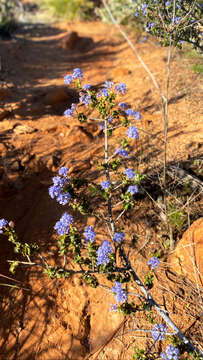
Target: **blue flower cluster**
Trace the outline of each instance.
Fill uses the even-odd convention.
[[[4,219],[0,219],[0,234],[4,233],[3,232],[3,228],[8,224],[8,221]]]
[[[121,283],[117,282],[114,282],[114,286],[112,286],[111,293],[112,291],[115,295],[116,302],[125,303],[123,302],[127,301],[128,297],[126,291],[121,287]]]
[[[73,224],[73,217],[67,213],[64,213],[60,219],[55,225],[54,228],[58,233],[58,235],[64,235],[69,233],[70,229],[70,225]]]
[[[73,75],[72,76],[74,80],[77,79],[82,79],[83,77],[82,70],[79,68],[75,68],[73,71]]]
[[[136,185],[132,185],[128,187],[127,192],[131,194],[132,195],[133,195],[138,192],[138,187]]]
[[[117,148],[115,152],[115,154],[117,154],[124,157],[128,158],[129,157],[128,153],[125,149],[121,148]]]
[[[104,88],[103,88],[101,92],[102,94],[102,96],[107,97],[110,95],[109,90],[110,89]]]
[[[154,27],[155,25],[155,24],[153,21],[152,23],[148,23],[147,28],[146,26],[146,31],[148,31]]]
[[[95,240],[96,234],[92,226],[87,226],[84,231],[85,242],[89,242],[89,240],[92,244]]]
[[[137,139],[139,138],[138,129],[134,126],[130,126],[127,131],[126,133],[129,138],[133,139]]]
[[[142,4],[141,9],[143,16],[145,16],[147,12],[146,10],[148,5],[145,3],[146,4]]]
[[[119,107],[124,110],[127,109],[127,104],[123,102],[122,102],[118,104]]]
[[[117,241],[115,242],[119,243],[125,238],[125,234],[121,232],[115,232],[113,237],[113,241]]]
[[[64,205],[68,204],[71,198],[71,194],[70,196],[69,192],[65,191],[65,188],[70,181],[68,177],[67,176],[69,168],[63,167],[59,170],[59,176],[53,177],[53,184],[50,188],[49,186],[49,194],[52,199],[56,198],[56,200],[59,204]]]
[[[114,87],[114,82],[112,81],[105,81],[104,87],[108,89],[112,89],[113,85]]]
[[[69,74],[64,77],[64,81],[66,85],[68,85],[73,81],[77,79],[82,79],[83,77],[82,70],[80,68],[76,68],[73,70],[73,74],[71,75]]]
[[[104,85],[104,88],[100,91],[102,92],[97,93],[96,96],[98,98],[102,96],[107,97],[111,94],[111,91],[114,85],[114,82],[110,81],[106,81]],[[115,90],[117,94],[125,94],[127,90],[126,85],[127,84],[121,83],[120,83],[115,86]]]
[[[70,109],[65,110],[64,115],[69,118],[69,117],[73,116],[75,110],[77,105],[74,103],[73,102]]]
[[[127,90],[126,85],[125,83],[121,83],[115,86],[115,91],[116,89],[117,94],[123,94],[124,95],[125,94]]]
[[[108,263],[110,261],[109,256],[113,251],[113,249],[110,243],[105,239],[100,247],[98,248],[97,253],[97,264],[98,266],[104,264],[104,265]]]
[[[102,181],[101,184],[100,184],[103,190],[106,190],[111,186],[111,182],[107,180],[108,181]]]
[[[156,257],[150,257],[152,258],[148,261],[147,265],[148,265],[152,267],[152,269],[154,269],[158,267],[160,263],[160,260]]]
[[[135,176],[135,172],[131,169],[127,168],[126,170],[125,168],[125,173],[127,178],[130,179],[134,178]]]
[[[113,311],[117,312],[118,310],[118,304],[111,304],[111,306],[110,310]]]
[[[152,337],[154,341],[162,340],[166,340],[165,339],[164,333],[165,334],[167,330],[167,326],[164,324],[162,324],[156,323],[153,328],[151,332],[152,333]]]
[[[84,90],[89,90],[90,89],[92,85],[90,84],[85,84],[83,87]]]
[[[167,346],[167,347],[165,351],[165,353],[161,353],[160,355],[163,360],[178,360],[179,353],[179,349],[171,345]]]
[[[105,122],[103,120],[100,124],[100,130],[104,130],[105,126]]]
[[[129,108],[125,110],[125,114],[128,116],[134,117],[136,120],[141,120],[141,114],[139,112],[132,110],[134,109]]]
[[[107,120],[110,124],[111,122],[112,124],[113,118],[112,116],[108,116],[107,119]]]
[[[91,95],[89,94],[80,93],[80,97],[79,100],[80,102],[85,104],[87,106],[90,104],[91,100]]]

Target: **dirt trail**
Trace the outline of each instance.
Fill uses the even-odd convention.
[[[139,127],[146,132],[140,132],[141,139],[135,152],[145,164],[145,170],[160,166],[162,162],[162,138],[163,129],[160,108],[160,99],[148,76],[113,26],[97,23],[86,23],[25,26],[17,34],[14,40],[1,40],[0,53],[2,64],[2,78],[8,85],[8,96],[2,100],[10,114],[0,122],[0,218],[12,219],[22,240],[27,241],[37,241],[45,250],[54,251],[53,226],[64,210],[49,198],[47,190],[53,175],[63,165],[70,167],[73,174],[93,176],[94,165],[92,161],[94,156],[100,156],[102,143],[99,134],[99,128],[90,122],[84,127],[74,121],[64,117],[63,112],[78,97],[72,90],[65,87],[63,77],[79,66],[83,71],[86,83],[99,86],[107,79],[127,83],[128,92],[122,100],[132,105],[134,109],[141,112],[142,118]],[[17,272],[17,279],[23,283],[24,289],[8,291],[3,289],[3,299],[1,305],[1,359],[41,360],[84,359],[87,354],[94,351],[109,340],[123,321],[121,315],[109,313],[109,303],[113,301],[111,295],[103,296],[103,289],[98,290],[97,294],[80,283],[79,279],[51,281],[45,276],[39,276],[39,271]],[[191,71],[182,57],[176,53],[176,61],[172,66],[172,77],[170,90],[168,160],[180,163],[190,158],[199,158],[203,139],[203,124],[200,120],[200,98],[201,92],[200,77]],[[142,37],[130,34],[142,58],[163,86],[164,84],[167,50],[159,47],[157,43],[150,38],[146,42],[142,42]],[[66,32],[77,31],[83,39],[92,38],[91,47],[74,50],[63,49],[61,41]],[[152,238],[156,247],[158,241],[155,231],[147,227],[145,220],[146,211],[150,210],[146,203],[137,215],[138,223],[133,227],[140,235],[139,243],[141,246],[148,235]],[[199,325],[195,312],[181,317],[184,302],[177,302],[174,313],[181,327],[185,329],[185,323],[191,324],[195,316],[194,334]],[[8,266],[6,260],[13,258],[12,250],[2,237],[0,273],[8,275]],[[148,254],[142,253],[137,256],[135,266],[141,275],[144,268],[143,261]],[[116,360],[123,350],[114,344],[109,350]],[[184,288],[185,283],[180,281],[174,286]],[[139,319],[144,327],[146,320],[143,315]],[[88,218],[78,219],[87,225]],[[127,227],[132,231],[130,221],[126,220]],[[177,280],[171,275],[171,284]],[[172,301],[169,297],[169,304],[172,308]],[[130,354],[122,359],[130,359]],[[164,277],[162,284],[168,280]]]

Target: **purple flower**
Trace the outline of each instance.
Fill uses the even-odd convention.
[[[147,32],[148,31],[155,26],[155,23],[153,22],[151,23],[149,23],[146,28]]]
[[[96,235],[92,226],[87,226],[84,231],[85,241],[85,242],[89,242],[89,241],[93,243]]]
[[[126,170],[125,168],[125,173],[128,179],[132,179],[135,175],[134,171],[131,169],[127,168]]]
[[[162,359],[167,360],[178,360],[179,353],[179,349],[171,345],[167,346],[165,353],[161,353],[161,355],[160,355]]]
[[[53,182],[56,187],[61,187],[65,186],[66,182],[67,184],[67,179],[69,182],[69,179],[63,178],[59,176],[54,177],[52,178]]]
[[[175,17],[173,21],[175,24],[179,24],[178,23],[181,18],[182,17]]]
[[[147,8],[147,4],[142,4],[141,9],[141,10],[145,10]]]
[[[111,185],[111,183],[108,179],[107,181],[102,181],[101,184],[100,184],[103,190],[107,190]]]
[[[97,92],[99,93],[96,93],[96,98],[98,99],[102,96],[101,92]]]
[[[106,81],[104,85],[105,88],[110,89],[113,87],[114,83],[115,82],[110,81]]]
[[[111,306],[110,311],[114,311],[117,312],[118,310],[118,305],[116,304],[111,304]]]
[[[91,95],[87,94],[80,93],[80,97],[79,100],[80,102],[85,104],[87,106],[90,104],[91,100]]]
[[[114,286],[112,286],[111,293],[112,291],[115,295],[116,301],[121,303],[125,303],[123,302],[127,301],[128,297],[125,290],[121,288],[121,283],[117,282],[114,282]]]
[[[73,71],[73,76],[72,74],[73,79],[82,79],[83,77],[82,70],[79,68],[75,68]]]
[[[144,37],[139,41],[143,43],[146,42],[147,38],[146,36]]]
[[[105,239],[100,247],[98,248],[97,253],[97,265],[107,264],[110,261],[109,256],[113,251],[113,249],[110,243]]]
[[[128,192],[132,195],[133,195],[138,192],[138,187],[136,185],[132,185],[128,187],[127,192]]]
[[[118,104],[119,107],[123,109],[127,109],[127,104],[123,102],[122,102]]]
[[[160,263],[160,260],[156,257],[150,257],[152,258],[148,261],[147,265],[151,266],[149,265],[151,265],[152,269],[154,269],[158,267]]]
[[[134,110],[129,108],[130,109],[125,110],[126,115],[129,116],[133,116],[136,120],[140,120],[141,118],[141,116],[139,112],[135,111]]]
[[[126,88],[126,84],[124,83],[119,83],[116,87],[115,85],[115,89],[118,94],[125,94],[127,90]]]
[[[3,228],[8,224],[8,221],[4,219],[0,219],[0,234],[4,233],[3,232]]]
[[[164,335],[167,330],[167,326],[164,324],[162,324],[156,323],[153,328],[151,332],[152,333],[152,337],[154,341],[161,340],[165,340],[165,336]]]
[[[138,139],[139,137],[137,128],[134,126],[130,126],[127,131],[126,133],[129,138],[134,139]]]
[[[143,4],[141,7],[141,9],[143,13],[143,15],[146,15],[146,9],[148,5],[147,4]]]
[[[125,110],[126,115],[129,116],[133,116],[134,114],[134,110],[130,108],[126,109],[128,110]]]
[[[67,167],[61,167],[59,171],[59,176],[53,177],[53,184],[50,188],[49,186],[49,194],[52,199],[56,198],[56,201],[60,203],[61,205],[65,205],[68,204],[71,198],[71,194],[70,196],[69,192],[65,191],[64,188],[70,181],[68,177],[67,178],[67,174],[69,170]]]
[[[138,112],[136,111],[135,110],[133,115],[136,120],[141,120],[141,114]]]
[[[57,202],[62,205],[64,205],[68,204],[71,198],[71,194],[70,196],[69,192],[62,193],[62,191],[56,198]]]
[[[49,194],[52,199],[53,199],[58,196],[61,192],[62,190],[61,186],[60,186],[52,185],[54,186],[50,186],[48,192],[49,190]]]
[[[100,130],[104,130],[105,126],[105,122],[104,121],[100,123]]]
[[[102,90],[102,94],[105,98],[106,97],[110,94],[109,93],[107,88],[103,88]]]
[[[74,112],[72,109],[67,109],[64,113],[64,115],[68,118],[72,116]]]
[[[139,16],[139,12],[138,11],[135,13],[135,17],[138,17]]]
[[[58,233],[58,235],[63,235],[68,234],[70,229],[70,225],[73,224],[73,217],[67,213],[64,213],[60,219],[55,225],[54,228]]]
[[[59,169],[59,175],[61,176],[65,176],[66,178],[69,170],[69,168],[68,168],[64,166]]]
[[[112,116],[108,116],[107,119],[107,120],[110,124],[111,122],[112,124],[113,118]]]
[[[129,157],[128,153],[125,149],[121,148],[117,148],[119,149],[116,149],[115,154],[117,154],[124,157],[128,158]]]
[[[125,238],[125,234],[121,232],[115,232],[113,237],[113,241],[115,241],[119,243]]]
[[[70,117],[73,116],[74,112],[76,108],[76,104],[73,103],[71,106],[71,108],[66,110],[64,113],[64,114],[66,117]]]
[[[87,90],[91,88],[91,85],[89,84],[85,84],[83,87],[84,90]]]
[[[171,1],[166,1],[166,4],[165,4],[167,8],[171,3]]]
[[[72,75],[67,75],[64,77],[64,81],[66,85],[69,85],[73,80],[73,79]]]

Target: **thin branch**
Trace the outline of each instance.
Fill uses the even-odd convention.
[[[142,59],[138,53],[135,47],[127,35],[121,28],[121,27],[112,14],[109,7],[106,2],[106,0],[102,0],[102,2],[112,21],[118,29],[129,45],[135,54],[138,60],[144,68],[150,77],[154,85],[159,92],[161,97],[162,97],[163,101],[165,101],[165,96],[164,96],[160,87],[152,73]]]

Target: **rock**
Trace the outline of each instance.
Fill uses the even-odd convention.
[[[82,341],[76,338],[73,338],[72,341],[71,348],[68,352],[68,355],[69,359],[74,360],[84,360],[85,356],[87,353],[87,348],[81,343]]]
[[[12,163],[11,163],[9,167],[11,171],[16,172],[20,170],[20,162],[17,160],[16,160]]]
[[[112,75],[114,79],[120,79],[132,73],[131,72],[129,69],[123,68],[117,68],[113,70]]]
[[[45,96],[43,101],[45,105],[54,105],[58,104],[63,103],[69,100],[69,96],[67,92],[65,87],[61,87],[53,89],[52,89],[48,91],[48,92]]]
[[[0,121],[6,118],[10,115],[11,112],[5,109],[1,110],[0,111]]]
[[[1,88],[0,91],[0,99],[3,99],[9,96],[9,89],[5,88]]]
[[[67,50],[73,50],[75,47],[79,39],[78,33],[75,31],[73,31],[69,33],[64,36],[60,41],[60,43],[63,48]]]
[[[94,228],[96,221],[96,217],[92,216],[89,216],[87,220],[86,226],[93,226]]]
[[[88,37],[80,37],[80,38],[77,44],[76,45],[75,50],[82,52],[87,52],[92,49],[94,48],[94,42],[92,38]]]
[[[16,124],[18,125],[14,125],[13,132],[17,135],[26,134],[30,134],[37,131],[37,129],[29,126],[28,125],[24,125]]]
[[[23,166],[28,164],[33,157],[34,156],[30,154],[26,154],[21,160],[21,163]]]
[[[83,161],[78,161],[74,164],[70,166],[70,161],[67,165],[66,163],[65,166],[69,167],[69,175],[75,175],[82,172],[86,171],[91,168],[91,165],[89,161],[87,160]]]
[[[93,136],[87,131],[86,131],[84,127],[80,126],[74,126],[71,130],[68,136],[70,146],[74,145],[77,143],[87,144],[93,140]]]
[[[7,151],[6,146],[2,143],[0,143],[0,156],[4,156],[5,155]]]
[[[44,112],[44,106],[42,104],[38,103],[34,104],[32,104],[29,110],[32,115],[38,115]]]
[[[92,134],[93,137],[98,136],[98,134],[99,134],[101,130],[100,129],[100,125],[99,127],[98,123],[94,122],[92,123],[86,123],[85,128],[88,132],[88,133]]]
[[[180,275],[182,275],[195,282],[198,281],[199,285],[203,285],[203,260],[202,262],[203,256],[203,217],[194,222],[190,227],[183,235],[182,239],[179,242],[175,250],[172,255],[170,255],[168,259],[173,271],[174,271]]]
[[[92,38],[88,37],[80,37],[77,32],[73,31],[64,36],[60,41],[61,46],[65,49],[68,50],[72,51],[76,50],[81,52],[85,52],[88,51],[94,47],[94,42]]]

